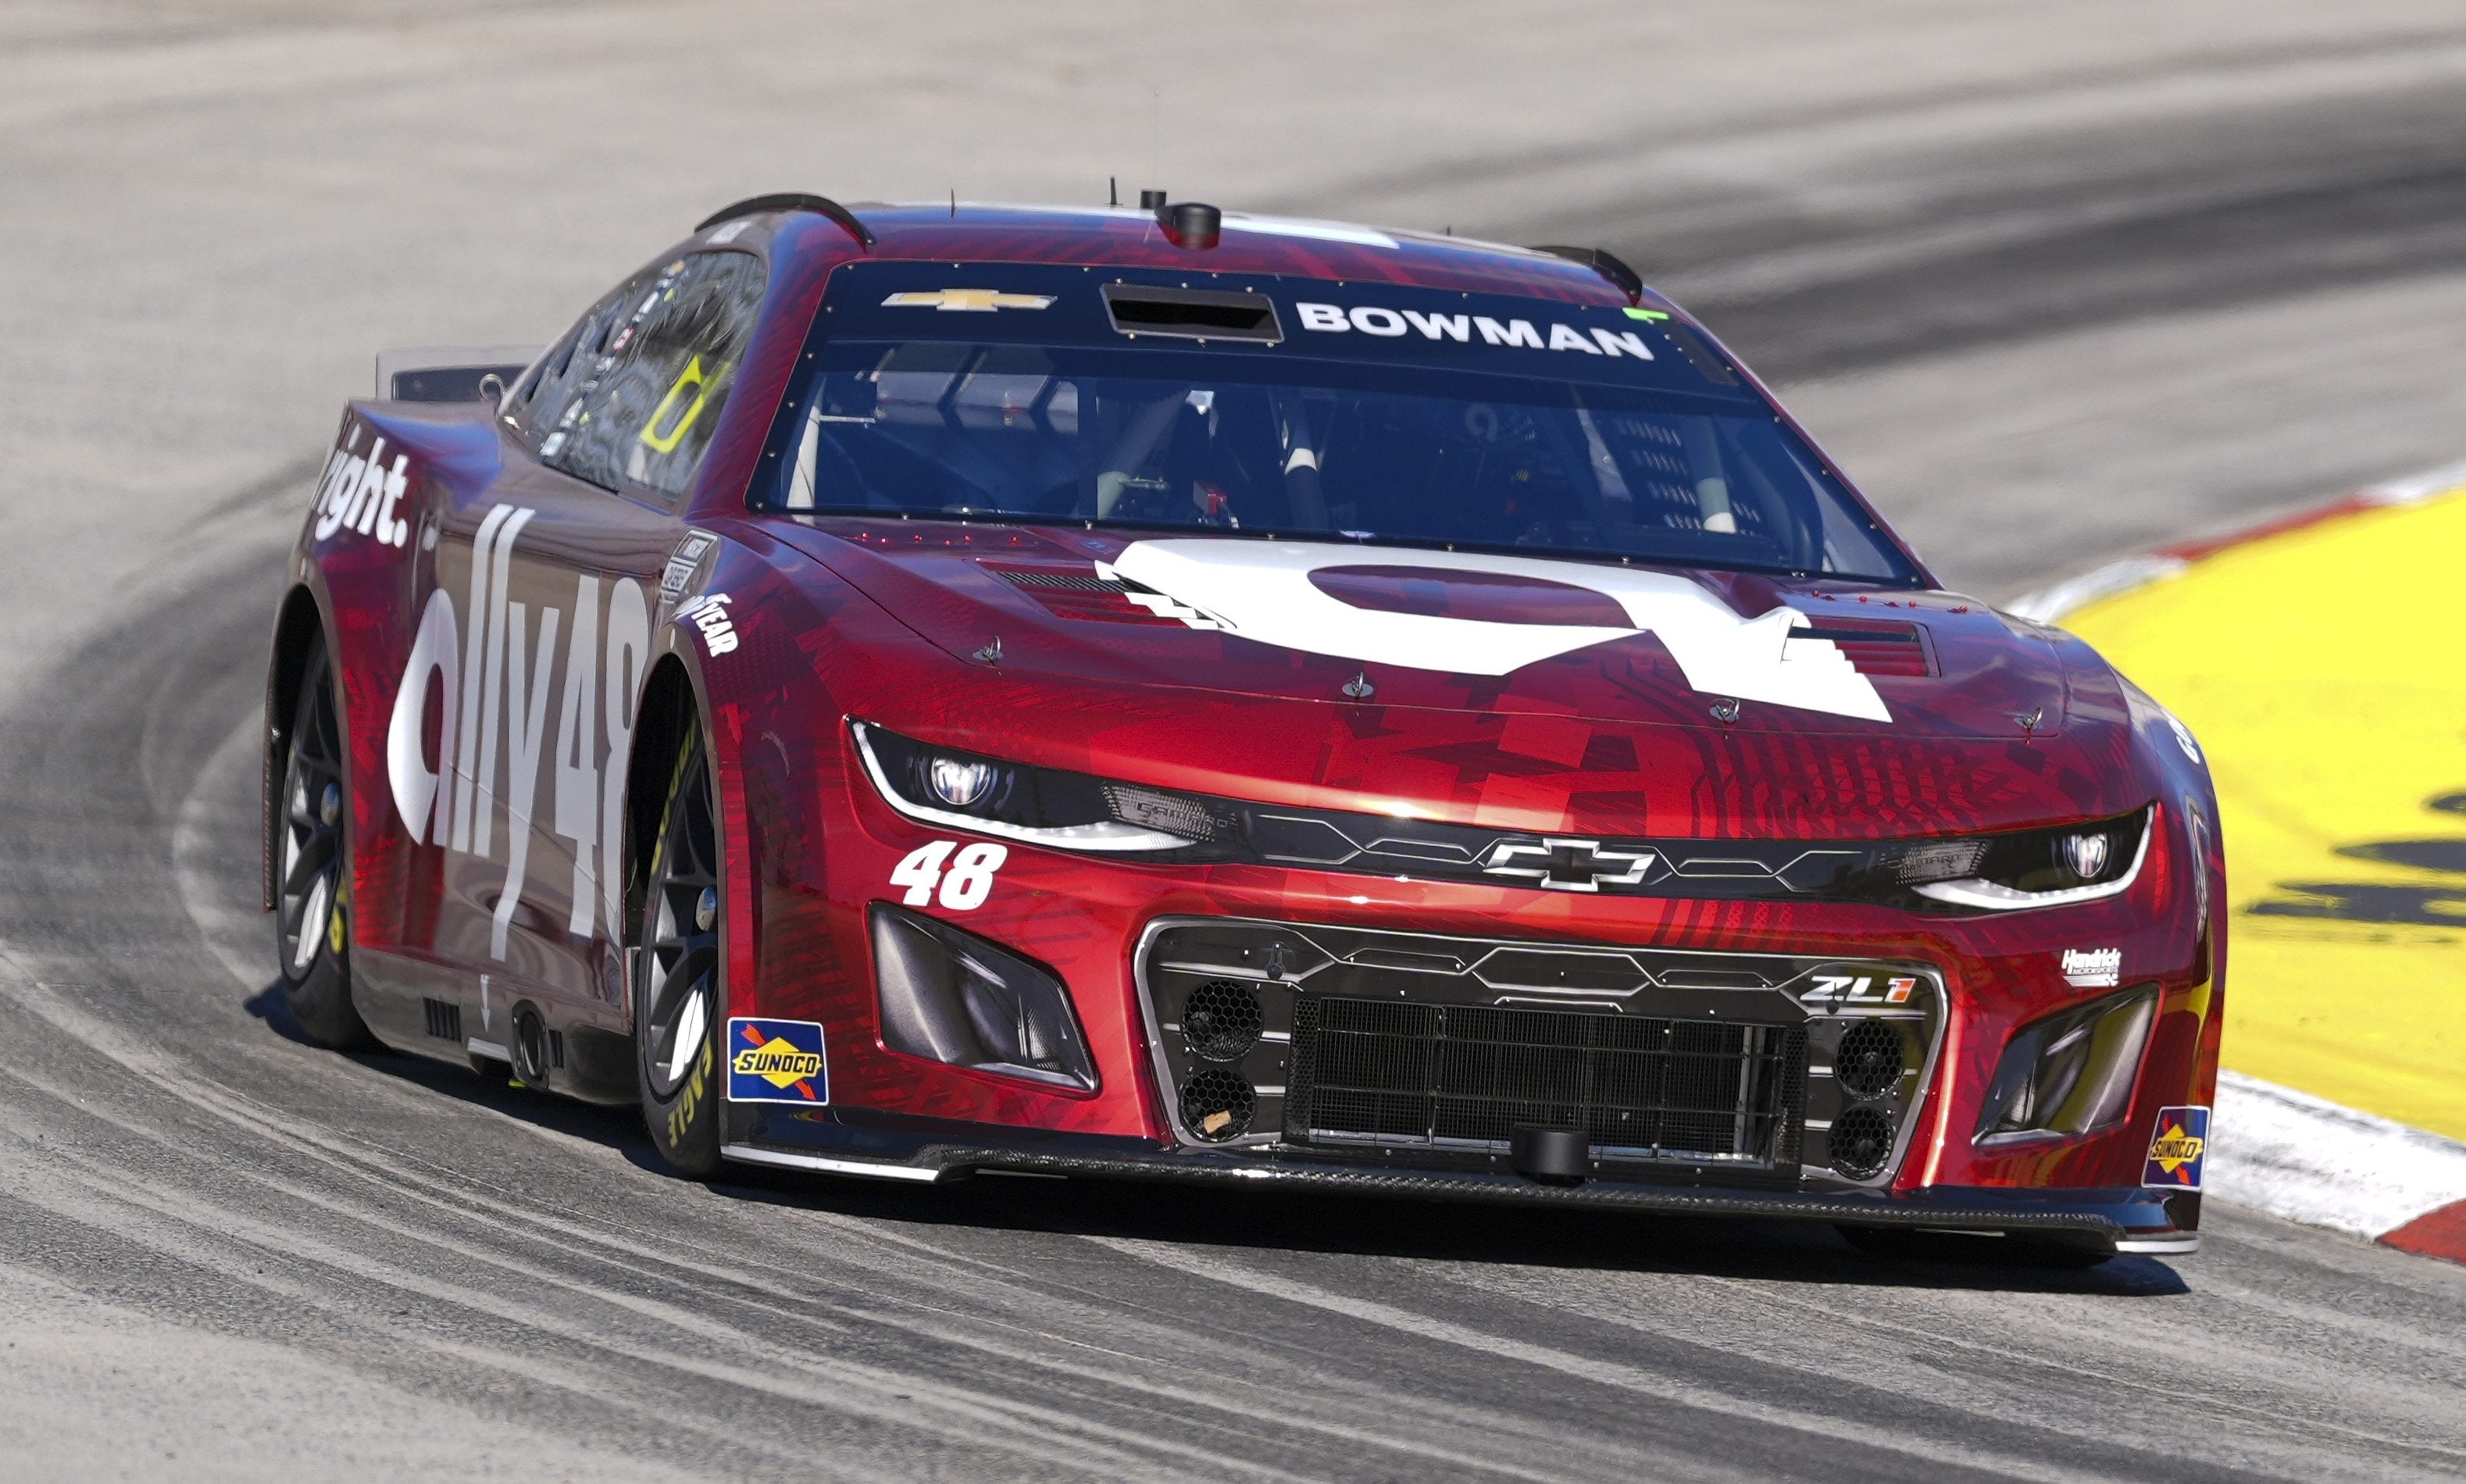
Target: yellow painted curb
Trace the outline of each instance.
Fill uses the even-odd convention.
[[[2412,1126],[2466,1139],[2466,486],[2417,503],[2340,515],[2221,550],[2157,582],[2087,605],[2060,620],[2187,723],[2208,754],[2220,796],[2232,911],[2224,1060],[2233,1069]]]

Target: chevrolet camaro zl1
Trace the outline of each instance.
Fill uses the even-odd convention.
[[[1156,195],[1140,208],[863,207],[789,194],[737,203],[612,288],[536,358],[395,356],[344,417],[290,565],[269,667],[264,875],[290,1006],[307,1036],[504,1068],[537,1089],[641,1109],[660,1155],[694,1176],[730,1161],[922,1182],[1004,1170],[1830,1222],[1872,1246],[1956,1232],[2083,1259],[2193,1248],[2223,1007],[2222,865],[2211,785],[2192,734],[2076,640],[1945,590],[1734,354],[1610,255],[1244,215]]]

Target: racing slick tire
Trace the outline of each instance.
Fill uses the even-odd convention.
[[[333,674],[323,637],[318,638],[305,658],[283,748],[281,818],[278,825],[276,914],[278,958],[284,998],[294,1020],[310,1042],[330,1048],[366,1047],[376,1044],[353,1003],[348,958],[348,776],[344,763]]]
[[[2109,1261],[2116,1253],[2093,1240],[2069,1240],[2051,1236],[2015,1234],[1998,1235],[1888,1227],[1843,1225],[1836,1228],[1850,1246],[1868,1255],[1894,1261],[1946,1263],[1968,1266],[2005,1266],[2049,1270],[2082,1270]]]
[[[725,1013],[719,826],[706,752],[698,724],[688,721],[676,753],[647,866],[634,965],[635,1035],[640,1103],[648,1132],[659,1154],[682,1175],[704,1179],[719,1169],[723,1120],[720,1069]]]

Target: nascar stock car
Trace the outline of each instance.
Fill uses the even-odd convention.
[[[380,360],[381,395],[348,408],[290,566],[269,668],[264,881],[291,1009],[309,1037],[469,1062],[547,1091],[641,1109],[659,1154],[693,1176],[729,1161],[921,1181],[1002,1170],[1832,1222],[1870,1246],[1981,1237],[2081,1259],[2193,1248],[2222,1017],[2223,874],[2212,791],[2192,735],[2076,640],[1945,591],[1732,353],[1610,255],[1237,214],[1153,194],[1142,208],[863,207],[789,194],[735,204],[611,290],[539,355]]]

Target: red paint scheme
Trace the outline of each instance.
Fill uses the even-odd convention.
[[[1003,572],[1085,572],[1124,538],[1082,529],[749,513],[746,494],[829,270],[857,257],[1114,264],[1379,280],[1600,304],[1630,302],[1592,271],[1569,262],[1409,236],[1394,250],[1228,229],[1212,251],[1182,250],[1139,219],[943,209],[862,210],[880,240],[869,250],[818,214],[766,215],[733,244],[771,258],[770,298],[693,490],[681,505],[596,489],[537,465],[523,439],[481,408],[359,404],[345,425],[410,455],[407,545],[304,530],[295,573],[341,656],[351,778],[352,942],[358,971],[436,994],[487,973],[500,1003],[527,995],[559,1025],[627,1031],[618,954],[602,912],[588,936],[567,932],[576,847],[534,812],[534,840],[506,957],[491,955],[487,929],[507,861],[417,841],[392,798],[387,741],[414,633],[438,582],[464,606],[474,528],[502,503],[537,510],[515,547],[511,595],[533,609],[567,604],[559,649],[576,630],[580,573],[639,582],[651,607],[648,652],[606,684],[635,691],[659,663],[684,667],[714,747],[727,836],[729,1013],[822,1022],[829,1029],[831,1106],[975,1123],[1170,1140],[1130,978],[1132,945],[1158,915],[1233,915],[1503,937],[1919,959],[1942,967],[1952,996],[1940,1064],[1894,1187],[2136,1187],[2157,1108],[2211,1102],[2222,1014],[2224,891],[2216,831],[2193,859],[2186,805],[2216,815],[2207,779],[2157,709],[2079,641],[1949,594],[1716,572],[1690,573],[1747,617],[1787,600],[1816,618],[1918,624],[1936,674],[1875,673],[1889,724],[1752,703],[1724,724],[1648,633],[1489,678],[1371,665],[1375,701],[1348,702],[1338,688],[1363,667],[1020,586]],[[1010,759],[1232,798],[1589,836],[1872,840],[2047,825],[2156,806],[2150,857],[2131,890],[2104,901],[2006,913],[1923,912],[1850,902],[1655,900],[1267,867],[1120,864],[1015,843],[984,907],[943,916],[1058,970],[1075,1002],[1103,1084],[1093,1095],[915,1060],[879,1045],[864,916],[904,854],[938,837],[888,809],[852,760],[847,718]],[[2057,972],[2065,950],[2111,948],[2163,998],[2128,1119],[2103,1135],[1984,1152],[1970,1141],[1985,1083],[2015,1026],[2085,998]],[[1597,596],[1523,580],[1334,572],[1318,581],[1348,604],[1565,622]],[[698,590],[728,593],[738,647],[715,657],[658,596],[661,566],[689,527],[722,538]],[[431,1054],[460,1056],[390,1018],[370,1017],[382,1035]],[[551,740],[572,671],[561,663],[546,690]],[[432,716],[420,755],[445,754]],[[998,665],[971,657],[998,635]]]

